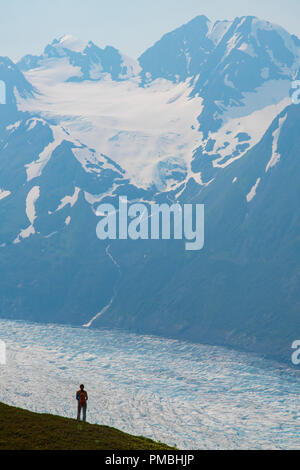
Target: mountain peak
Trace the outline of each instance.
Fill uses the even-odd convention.
[[[82,53],[87,46],[88,43],[86,43],[79,39],[69,34],[65,34],[57,39],[54,39],[50,45],[46,47],[46,49],[50,47],[53,48],[53,47],[57,49],[65,49],[74,52]]]
[[[14,91],[16,90],[20,96],[25,97],[32,96],[34,92],[34,88],[26,79],[15,63],[11,61],[8,57],[0,57],[0,80],[5,83],[6,103],[10,105],[15,105],[16,101]]]
[[[205,23],[210,23],[211,21],[207,16],[203,15],[198,15],[192,19],[185,24],[189,24],[198,23],[196,24]]]
[[[58,80],[76,81],[93,80],[100,80],[109,74],[113,80],[124,80],[137,75],[140,70],[138,63],[124,55],[118,50],[111,46],[106,46],[102,49],[91,41],[85,42],[69,34],[65,34],[60,37],[55,39],[45,47],[43,54],[39,56],[26,55],[18,62],[18,66],[21,71],[28,71],[32,69],[37,69],[42,66],[52,68],[58,67],[60,70],[57,74]]]

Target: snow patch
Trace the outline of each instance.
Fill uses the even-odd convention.
[[[211,22],[208,24],[209,30],[207,37],[216,45],[220,42],[232,24],[232,22],[228,21],[217,21],[215,24],[211,23]]]
[[[225,74],[224,80],[224,84],[227,86],[232,88],[235,89],[235,86],[232,81],[229,80],[229,78],[228,74]]]
[[[73,154],[80,163],[84,169],[87,173],[101,173],[101,169],[99,167],[98,169],[100,159],[98,159],[94,151],[86,147],[75,147],[71,149]],[[95,165],[95,166],[91,168],[89,164]]]
[[[34,221],[37,218],[36,213],[35,204],[40,195],[40,187],[38,186],[34,186],[29,192],[26,199],[26,215],[30,222],[30,224],[27,228],[22,230],[13,242],[15,244],[20,243],[22,239],[24,239],[28,238],[32,235],[35,234]]]
[[[16,244],[21,242],[21,239],[25,239],[30,237],[31,235],[35,234],[35,229],[33,225],[29,225],[26,229],[21,230],[20,234],[18,236],[14,241],[13,243]]]
[[[51,45],[58,48],[61,47],[65,49],[72,50],[70,51],[81,53],[83,52],[87,45],[87,44],[71,35],[66,34],[60,38],[58,43],[57,46],[53,44]]]
[[[34,222],[36,218],[36,213],[35,204],[40,195],[40,187],[38,186],[34,186],[29,192],[26,199],[26,214],[32,226]]]
[[[89,75],[92,80],[96,80],[100,78],[102,78],[101,77],[103,73],[103,68],[101,64],[102,63],[93,63],[89,71]]]
[[[269,169],[275,166],[280,160],[281,156],[278,152],[278,142],[282,127],[287,118],[287,114],[281,118],[279,120],[278,128],[273,132],[272,137],[273,135],[272,150],[272,155],[266,167],[266,173],[267,173]]]
[[[5,190],[0,188],[0,200],[1,200],[9,196],[12,193],[8,190]]]
[[[46,125],[46,123],[43,119],[37,118],[31,118],[33,119],[28,119],[25,124],[27,127],[27,131],[30,131],[35,128],[38,123],[41,123],[42,125]]]
[[[210,133],[209,138],[216,141],[214,147],[210,153],[221,155],[213,161],[213,166],[222,168],[226,167],[235,161],[243,157],[248,150],[260,141],[277,115],[285,109],[290,103],[289,93],[290,83],[287,79],[279,81],[269,81],[252,93],[245,93],[242,101],[242,105],[236,106],[232,106],[219,116],[223,121],[223,126],[215,133]],[[243,145],[243,142],[238,142],[230,136],[243,132],[248,134],[251,138],[248,142],[244,142],[250,144],[246,148],[237,155],[233,156],[237,146]]]
[[[247,196],[246,197],[248,203],[251,202],[256,195],[256,192],[259,184],[261,180],[261,178],[258,178],[255,184],[251,189]]]
[[[57,212],[61,210],[67,205],[69,204],[71,208],[76,204],[80,192],[80,188],[79,187],[75,187],[75,189],[73,195],[71,196],[68,195],[64,197],[61,201],[60,205],[58,207],[55,212]]]
[[[122,59],[121,66],[126,69],[126,73],[125,74],[121,74],[120,78],[126,79],[137,76],[140,72],[141,72],[142,68],[137,60],[131,58],[126,55],[122,54],[121,55],[121,61]]]
[[[42,172],[44,168],[47,164],[50,159],[53,152],[63,141],[67,139],[67,135],[65,131],[61,127],[57,126],[50,126],[52,133],[53,141],[48,144],[44,149],[39,156],[39,159],[25,165],[27,176],[27,182],[28,182],[37,177],[41,176]]]
[[[18,121],[13,124],[7,126],[6,129],[6,130],[11,131],[15,130],[20,126],[21,122],[22,121]]]
[[[103,199],[114,195],[116,188],[118,188],[119,184],[115,183],[113,183],[113,184],[105,193],[101,193],[97,195],[93,195],[85,191],[84,194],[85,199],[90,205],[94,205],[94,204],[102,201]]]
[[[246,53],[252,57],[257,57],[257,55],[254,50],[254,46],[253,48],[252,44],[242,43],[242,45],[237,49],[239,50]]]

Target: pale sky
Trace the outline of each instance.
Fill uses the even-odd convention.
[[[204,14],[212,20],[232,19],[237,16],[253,15],[281,25],[290,32],[300,37],[300,0],[8,0],[0,0],[1,11],[0,20],[0,55],[9,56],[13,61],[18,59],[27,53],[40,54],[46,45],[54,39],[69,33],[85,42],[91,40],[101,47],[112,45],[131,57],[137,57],[155,42],[164,34],[188,21],[197,15]]]

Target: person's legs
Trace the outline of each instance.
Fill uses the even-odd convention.
[[[81,407],[79,402],[78,404],[78,409],[77,416],[77,420],[80,420],[81,411]]]
[[[83,421],[86,421],[86,413],[87,405],[84,405],[83,408]]]

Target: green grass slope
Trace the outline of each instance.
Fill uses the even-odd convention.
[[[171,450],[172,448],[162,443],[157,443],[149,439],[130,435],[110,427],[80,422],[76,420],[48,414],[39,414],[18,408],[13,407],[0,403],[0,450]]]

